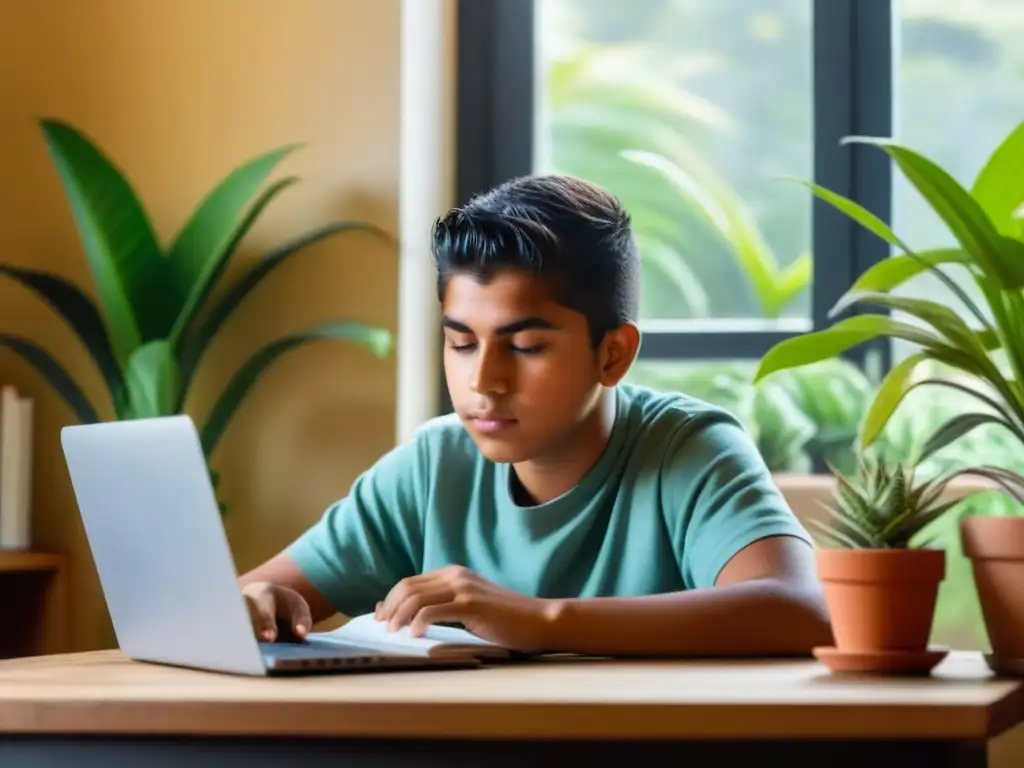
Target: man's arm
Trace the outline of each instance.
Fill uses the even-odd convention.
[[[593,653],[691,655],[806,655],[817,645],[830,644],[833,639],[809,537],[777,488],[753,440],[736,420],[720,414],[698,417],[681,429],[666,450],[668,459],[663,469],[662,514],[679,561],[686,590],[676,593],[623,599],[571,600],[551,605],[551,634],[557,648],[572,648]]]
[[[320,591],[316,589],[287,552],[281,552],[262,564],[240,576],[239,583],[241,589],[255,582],[267,582],[293,590],[299,594],[309,606],[312,620],[314,624],[331,617],[337,612]]]
[[[550,602],[545,646],[554,651],[563,650],[596,655],[743,656],[808,655],[813,647],[832,644],[831,627],[816,574],[812,548],[804,541],[787,535],[756,540],[733,556],[719,574],[714,587],[644,597],[572,599]]]

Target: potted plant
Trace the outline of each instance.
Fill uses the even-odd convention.
[[[915,250],[880,219],[857,203],[810,182],[802,182],[815,194],[894,247],[898,253],[866,270],[830,311],[832,318],[854,311],[825,329],[782,341],[763,357],[755,379],[759,380],[779,370],[801,366],[836,356],[878,337],[906,340],[918,350],[894,366],[878,387],[859,432],[861,448],[869,447],[880,435],[907,393],[920,386],[953,387],[977,404],[977,410],[952,417],[928,437],[920,461],[982,425],[994,425],[1009,432],[1024,450],[1024,216],[1024,122],[999,144],[968,190],[930,159],[890,140],[858,137],[846,140],[882,148],[944,223],[955,245],[938,250]],[[970,558],[992,651],[988,662],[997,670],[1016,669],[1024,655],[1024,517],[967,516],[960,522],[965,554]],[[961,307],[952,307],[938,301],[894,295],[908,280],[927,271],[956,295]],[[1024,476],[997,466],[962,466],[951,474],[983,475],[1018,501],[1024,501]],[[947,266],[960,265],[977,288],[978,300],[973,298],[946,273]],[[957,375],[940,378],[921,378],[916,372],[925,362],[941,364]],[[891,309],[913,318],[913,324],[887,315]]]
[[[24,336],[0,332],[0,345],[11,349],[35,368],[66,402],[81,423],[100,421],[106,412],[116,419],[155,417],[182,413],[199,365],[212,340],[244,300],[282,263],[314,243],[348,232],[362,231],[389,240],[379,228],[362,221],[333,221],[295,237],[259,259],[214,300],[210,295],[240,244],[269,204],[299,179],[290,175],[261,188],[277,165],[297,147],[289,144],[244,162],[225,177],[200,202],[168,246],[159,244],[147,213],[124,173],[87,136],[62,120],[45,119],[39,123],[78,228],[97,299],[59,275],[0,263],[0,273],[32,290],[65,320],[90,354],[108,389],[109,409],[96,407],[54,355]],[[391,348],[390,332],[349,319],[335,319],[272,341],[253,353],[230,378],[207,416],[197,425],[208,461],[231,419],[254,384],[279,356],[301,345],[323,339],[345,340],[383,357]]]
[[[901,463],[861,457],[856,472],[849,477],[833,469],[836,484],[831,503],[823,503],[827,517],[807,521],[818,533],[817,563],[832,623],[836,647],[815,649],[815,656],[835,671],[927,672],[945,656],[947,649],[928,649],[939,587],[945,575],[945,551],[922,539],[923,531],[957,502],[943,498],[944,481],[940,478],[918,483],[914,468]]]

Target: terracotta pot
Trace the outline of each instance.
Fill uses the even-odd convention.
[[[1024,660],[1024,517],[989,517],[968,515],[961,522],[961,534],[963,553],[971,560],[976,588],[993,655],[998,658],[1013,660]]]
[[[940,549],[817,549],[818,576],[822,580],[837,649],[842,652],[907,651],[922,652],[928,647],[939,586],[945,575],[945,551]]]

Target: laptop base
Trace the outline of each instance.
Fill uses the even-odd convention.
[[[308,642],[262,642],[258,644],[269,675],[281,675],[431,670],[444,669],[476,668],[482,665],[476,658],[437,658],[389,653],[361,647],[340,647],[336,645],[312,644]]]

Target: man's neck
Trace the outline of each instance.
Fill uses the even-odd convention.
[[[614,426],[616,411],[616,390],[604,388],[598,396],[598,402],[592,413],[566,442],[548,455],[514,465],[514,476],[521,488],[524,499],[517,499],[518,503],[525,506],[545,503],[559,497],[574,487],[597,462],[606,448]]]

